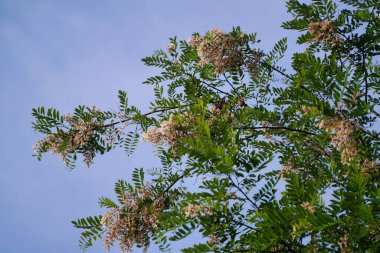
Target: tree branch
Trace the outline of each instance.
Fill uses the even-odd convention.
[[[254,208],[258,209],[258,208],[257,204],[250,199],[240,187],[236,184],[235,183],[229,174],[228,177],[233,186],[238,189],[238,191],[242,193],[247,200],[254,206]]]
[[[303,130],[290,128],[288,127],[273,127],[267,126],[269,127],[261,126],[259,127],[239,127],[234,129],[250,130],[267,129],[271,129],[286,130],[290,131],[297,132],[310,135],[317,135],[314,133]],[[250,138],[251,136],[247,137]],[[246,137],[245,139],[247,139]]]
[[[369,84],[367,78],[368,80],[368,71],[365,65],[366,63],[365,61],[366,57],[364,52],[362,50],[362,62],[364,73],[365,89],[365,103],[368,104],[368,94]]]
[[[181,106],[166,107],[161,109],[155,110],[141,115],[148,116],[157,113],[164,112],[182,107],[189,106],[187,105],[179,105]],[[104,125],[103,128],[110,127],[115,125],[124,123],[132,119],[132,117],[128,117],[124,119],[119,121]]]
[[[201,80],[197,79],[201,83],[212,89],[213,89],[229,97],[233,96],[229,93],[223,91],[218,88],[215,87]]]

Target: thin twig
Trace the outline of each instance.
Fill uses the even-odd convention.
[[[163,112],[164,112],[182,107],[188,106],[190,105],[179,105],[181,106],[166,107],[161,109],[155,110],[141,115],[145,116],[148,116],[152,114]],[[132,117],[128,117],[124,119],[119,121],[104,125],[105,126],[101,126],[104,128],[112,126],[119,124],[124,123],[132,119]]]
[[[315,135],[317,134],[303,130],[290,128],[288,127],[273,127],[267,126],[269,127],[261,126],[259,127],[239,127],[234,129],[249,130],[267,129],[268,129],[289,130],[287,131],[299,132],[304,134]],[[252,136],[248,137],[249,138]]]
[[[239,186],[235,184],[235,183],[231,177],[232,176],[228,175],[229,180],[230,180],[234,187],[238,189],[238,191],[240,191],[249,202],[257,209],[258,209],[258,207],[256,203],[251,200]]]
[[[186,172],[183,173],[183,174],[179,176],[161,193],[163,194],[169,191],[175,184],[186,176]]]
[[[223,73],[223,75],[225,79],[225,80],[230,86],[235,93],[237,93],[235,88],[232,84],[228,79],[225,73]]]
[[[218,88],[215,87],[201,80],[197,79],[201,83],[212,89],[213,89],[221,93],[230,97],[232,96],[231,94],[223,91]]]
[[[362,59],[363,57],[362,61],[364,73],[365,89],[365,103],[368,104],[368,94],[369,84],[367,78],[368,80],[368,73],[367,69],[365,65],[366,64],[365,59],[365,54],[366,53],[362,52]]]

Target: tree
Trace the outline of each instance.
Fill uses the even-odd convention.
[[[38,160],[46,152],[59,155],[69,168],[74,168],[78,155],[82,156],[85,163],[89,166],[97,154],[102,154],[122,145],[128,155],[132,154],[140,139],[155,144],[161,167],[151,171],[152,182],[147,183],[144,178],[144,169],[134,169],[132,176],[134,186],[120,179],[115,185],[116,201],[101,196],[99,205],[108,209],[103,215],[73,221],[74,226],[84,230],[79,244],[84,250],[101,237],[107,250],[117,241],[122,252],[131,252],[133,246],[148,247],[151,241],[157,243],[163,252],[171,251],[169,241],[181,240],[195,231],[200,232],[205,239],[182,252],[380,252],[380,199],[378,158],[380,154],[379,110],[380,100],[380,67],[375,61],[380,54],[380,2],[376,0],[316,0],[306,3],[296,0],[287,0],[287,7],[294,19],[283,23],[283,28],[301,32],[296,43],[305,45],[305,50],[292,56],[291,71],[278,65],[287,48],[286,38],[280,40],[269,53],[260,50],[256,34],[245,34],[238,27],[227,33],[215,28],[204,34],[194,33],[189,41],[182,41],[172,38],[166,50],[157,50],[154,55],[143,59],[145,65],[160,68],[161,74],[147,79],[144,83],[153,86],[155,95],[150,112],[144,114],[137,108],[128,104],[127,93],[119,91],[119,111],[102,111],[84,106],[77,107],[72,114],[62,115],[55,109],[33,108],[34,129],[45,135],[34,147]],[[196,191],[186,190],[186,180],[195,177],[204,177]]]

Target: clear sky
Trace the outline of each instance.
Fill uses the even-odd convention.
[[[153,53],[155,49],[166,48],[168,38],[177,35],[181,39],[188,39],[194,31],[203,33],[211,28],[221,28],[226,31],[239,24],[245,32],[257,32],[264,49],[270,49],[276,41],[290,34],[279,27],[282,21],[289,19],[283,0],[200,0],[185,1],[177,0],[85,0],[0,0],[0,110],[1,114],[0,175],[0,253],[37,253],[50,252],[54,253],[81,252],[78,246],[79,232],[71,224],[71,220],[87,216],[100,214],[104,211],[98,207],[97,200],[99,196],[113,196],[114,183],[121,178],[129,180],[133,167],[158,165],[152,157],[150,146],[142,143],[134,157],[126,157],[121,149],[95,159],[95,164],[89,169],[80,163],[74,171],[68,171],[58,157],[46,156],[41,163],[32,157],[32,145],[40,137],[33,132],[31,125],[31,109],[38,106],[55,107],[65,114],[78,105],[95,105],[104,110],[116,108],[117,90],[127,90],[132,104],[146,109],[153,92],[151,88],[140,84],[155,71],[143,65],[140,59]],[[102,252],[102,242],[98,242],[89,252]],[[147,252],[157,252],[153,247]],[[117,252],[116,248],[110,252]]]

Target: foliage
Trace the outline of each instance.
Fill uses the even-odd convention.
[[[61,156],[69,167],[73,169],[78,155],[82,154],[88,166],[96,154],[108,152],[117,146],[124,146],[127,155],[133,154],[140,138],[155,145],[162,167],[151,170],[151,183],[144,182],[144,169],[135,169],[132,176],[133,186],[120,179],[116,184],[115,190],[119,205],[104,196],[98,202],[108,210],[105,214],[72,222],[77,227],[84,230],[79,243],[84,250],[95,240],[104,237],[106,248],[119,239],[122,251],[130,252],[132,246],[147,247],[152,240],[164,252],[170,251],[170,241],[178,241],[194,233],[200,233],[205,239],[182,251],[189,252],[380,252],[380,212],[379,165],[380,145],[379,118],[380,66],[375,62],[380,52],[380,3],[376,0],[313,0],[306,3],[296,0],[288,0],[287,7],[294,19],[283,23],[283,28],[301,32],[297,42],[304,45],[304,51],[293,54],[290,72],[278,65],[287,48],[287,38],[279,40],[270,52],[262,52],[255,34],[245,34],[238,27],[228,34],[216,28],[203,35],[195,33],[188,42],[172,38],[166,51],[158,49],[152,56],[142,59],[145,65],[159,68],[162,74],[146,79],[145,84],[153,86],[155,98],[151,103],[151,112],[145,113],[128,104],[127,93],[119,91],[119,112],[102,111],[82,106],[75,109],[73,115],[61,116],[57,110],[40,108],[33,110],[35,130],[46,135],[34,148],[39,159],[43,153],[50,151]],[[183,186],[192,177],[204,177],[196,191],[189,191]]]

